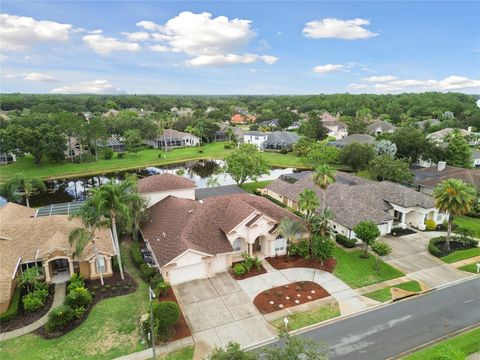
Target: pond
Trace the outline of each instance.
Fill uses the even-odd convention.
[[[85,199],[90,189],[107,182],[111,179],[122,180],[128,174],[135,174],[140,178],[163,173],[181,174],[184,177],[193,180],[199,188],[207,187],[207,182],[209,177],[214,176],[217,178],[219,185],[230,185],[236,183],[228,174],[220,172],[224,162],[220,160],[199,160],[154,167],[148,167],[127,171],[108,173],[101,175],[89,176],[73,178],[50,180],[45,181],[47,188],[46,192],[37,194],[30,199],[30,205],[33,207],[38,207],[58,203],[68,202]],[[297,171],[297,169],[291,168],[272,168],[268,173],[257,180],[272,180],[277,178],[281,175]],[[0,207],[6,199],[0,198]]]

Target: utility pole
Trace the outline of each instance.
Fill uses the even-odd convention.
[[[153,308],[153,299],[155,299],[155,295],[151,287],[149,285],[149,291],[150,311],[150,320],[151,330],[150,328],[151,333],[152,353],[153,359],[156,360],[155,340],[154,337],[154,327]]]

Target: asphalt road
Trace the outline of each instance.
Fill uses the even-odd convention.
[[[308,331],[299,335],[303,337],[317,340],[328,344],[328,359],[357,360],[381,360],[394,357],[416,347],[472,325],[480,324],[480,278],[477,278],[425,294],[417,297],[404,300],[391,305]]]

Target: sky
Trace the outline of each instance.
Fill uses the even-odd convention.
[[[0,91],[30,93],[157,94],[308,94],[331,93],[390,93],[436,91],[456,91],[480,94],[480,2],[440,1],[352,1],[294,1],[217,1],[213,2],[163,1],[3,1],[0,16]]]

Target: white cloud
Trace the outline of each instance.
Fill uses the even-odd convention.
[[[320,74],[333,72],[335,71],[338,71],[344,68],[344,65],[338,64],[325,64],[327,65],[322,65],[316,66],[313,68],[313,72],[318,73],[322,73]]]
[[[440,80],[428,80],[402,79],[389,81],[385,81],[382,83],[378,83],[374,85],[374,89],[379,92],[390,92],[413,91],[451,91],[475,88],[480,89],[480,80],[472,79],[461,76],[452,75]]]
[[[3,74],[3,77],[9,79],[21,79],[30,81],[51,82],[57,82],[58,80],[50,75],[44,73],[32,72],[30,73],[19,74],[15,74],[9,73]]]
[[[30,17],[25,17],[6,14],[0,14],[0,48],[4,50],[15,51],[23,51],[37,43],[51,41],[63,42],[69,40],[69,32],[73,26],[69,24],[63,24],[52,21],[36,20]]]
[[[83,40],[91,49],[100,54],[105,55],[109,54],[114,51],[125,51],[134,52],[139,51],[141,47],[138,43],[134,42],[124,42],[112,37],[106,37],[102,35],[98,34],[91,34],[83,37]]]
[[[262,55],[247,53],[241,53],[242,50],[256,34],[251,28],[251,21],[237,18],[231,19],[224,16],[213,18],[212,14],[205,12],[197,14],[185,11],[167,21],[163,26],[150,21],[140,21],[136,25],[151,32],[151,37],[167,48],[159,47],[156,51],[163,51],[167,49],[172,52],[183,52],[191,58],[185,62],[191,66],[214,66],[262,61],[271,65],[279,59],[269,55]]]
[[[148,47],[150,48],[149,49],[153,51],[160,52],[169,52],[170,50],[167,46],[161,45],[152,45]]]
[[[369,82],[383,82],[392,81],[397,79],[395,76],[387,75],[383,76],[376,76],[366,77],[361,80],[363,80]]]
[[[306,37],[317,38],[335,38],[348,40],[365,39],[372,37],[379,35],[366,29],[362,26],[370,25],[370,21],[366,19],[357,18],[350,20],[344,20],[333,18],[326,18],[326,19],[311,21],[305,24],[303,31]]]
[[[348,90],[349,89],[355,90],[364,89],[368,87],[369,86],[365,84],[353,83],[352,83],[347,86]]]
[[[79,94],[83,93],[90,94],[120,94],[124,92],[106,80],[98,79],[99,80],[88,81],[69,86],[65,86],[53,89],[49,92],[59,94]]]
[[[136,42],[137,41],[146,41],[150,39],[150,34],[144,31],[139,31],[141,32],[122,32],[122,35],[126,36],[126,38],[130,41]]]

